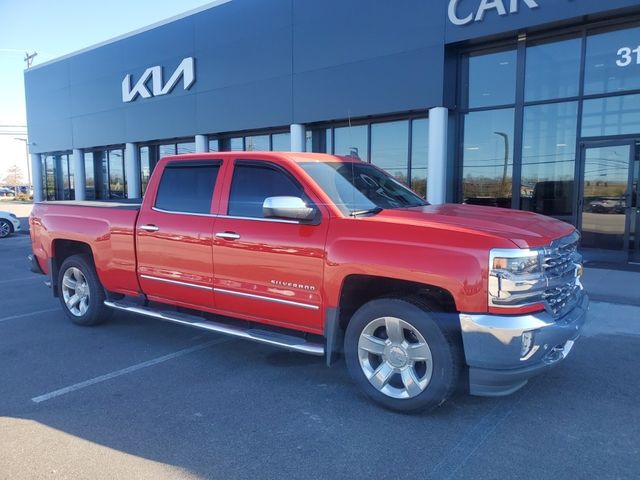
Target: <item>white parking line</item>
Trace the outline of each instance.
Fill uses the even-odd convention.
[[[61,311],[61,307],[56,307],[58,308],[54,308],[43,310],[27,313],[1,318],[0,317],[0,322],[23,318],[35,315],[57,311]]]
[[[230,341],[230,338],[220,338],[205,343],[181,350],[144,362],[119,370],[81,382],[35,397],[31,399],[34,403],[40,403],[105,381],[137,371],[149,367],[198,351],[208,348],[208,347]]]

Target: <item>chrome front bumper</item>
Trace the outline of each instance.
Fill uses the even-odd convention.
[[[562,317],[556,319],[546,312],[522,315],[459,314],[466,361],[469,367],[469,379],[470,393],[474,395],[491,396],[509,395],[525,385],[529,378],[555,365],[568,355],[585,324],[589,301],[587,295],[583,294],[577,305]]]

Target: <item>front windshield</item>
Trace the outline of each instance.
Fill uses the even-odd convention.
[[[358,212],[365,212],[386,209],[403,208],[428,205],[423,199],[386,173],[370,164],[353,162],[303,162],[299,164],[304,169],[345,215],[351,215]]]

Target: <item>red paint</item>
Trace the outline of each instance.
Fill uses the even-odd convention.
[[[55,255],[54,240],[62,239],[84,242],[91,248],[99,277],[107,290],[128,295],[146,295],[152,300],[315,333],[322,333],[326,308],[338,306],[343,282],[350,275],[382,276],[437,286],[450,292],[460,312],[488,312],[487,301],[488,254],[491,248],[540,247],[574,231],[571,225],[532,213],[494,208],[452,204],[383,211],[373,217],[345,218],[296,163],[300,161],[350,161],[322,154],[227,152],[169,157],[161,160],[154,171],[140,210],[91,206],[85,203],[39,203],[34,207],[30,221],[33,250],[42,268],[47,271],[49,258]],[[289,224],[227,217],[227,202],[235,159],[267,160],[285,168],[304,186],[307,194],[322,211],[319,225]],[[209,215],[199,216],[164,213],[152,210],[159,181],[167,161],[194,160],[222,160]],[[302,304],[306,307],[214,292],[213,288]],[[194,284],[204,288],[195,288],[145,279],[141,274]],[[229,240],[214,237],[216,232],[235,232],[241,239]],[[139,226],[149,224],[159,227],[157,232],[144,232]]]

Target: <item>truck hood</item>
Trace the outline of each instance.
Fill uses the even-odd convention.
[[[511,241],[519,248],[534,248],[548,245],[554,240],[571,234],[575,229],[572,225],[552,218],[529,212],[501,208],[459,204],[445,204],[401,209],[386,209],[374,217],[381,221],[428,226],[439,228],[443,227],[468,232],[474,232],[492,235]]]

